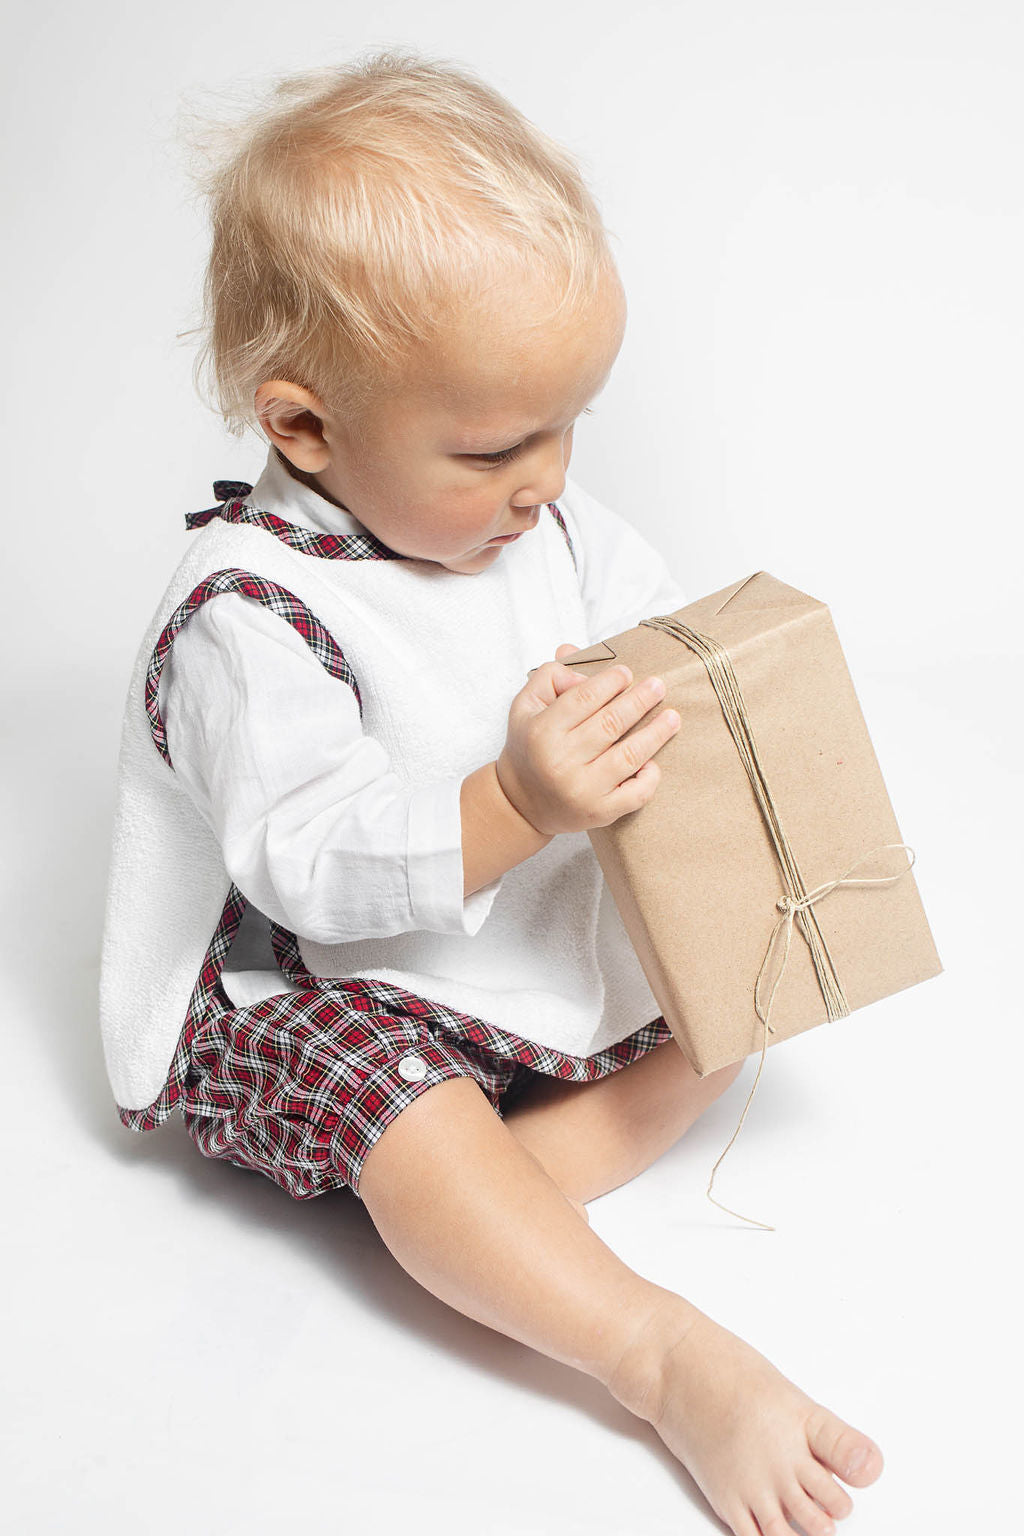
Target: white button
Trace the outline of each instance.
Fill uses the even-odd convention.
[[[408,1054],[401,1059],[398,1064],[399,1074],[408,1081],[421,1081],[426,1077],[428,1069],[427,1064],[421,1056],[414,1054]]]

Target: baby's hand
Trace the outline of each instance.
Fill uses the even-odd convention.
[[[678,729],[681,721],[674,711],[664,710],[622,744],[619,739],[654,707],[666,691],[662,679],[653,676],[632,687],[632,672],[620,663],[593,673],[573,672],[561,659],[540,666],[511,704],[506,742],[495,766],[500,784],[509,801],[541,834],[550,835],[605,826],[650,801],[662,776],[652,757]],[[562,645],[555,654],[571,655],[578,647]]]

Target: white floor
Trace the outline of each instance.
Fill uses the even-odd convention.
[[[143,1138],[121,1129],[106,1085],[96,1021],[97,960],[119,686],[71,673],[36,679],[4,704],[17,726],[9,747],[8,1019],[3,1123],[7,1148],[3,1527],[15,1533],[215,1533],[360,1529],[476,1536],[708,1533],[722,1529],[659,1439],[590,1380],[452,1312],[406,1277],[379,1240],[362,1205],[345,1193],[299,1204],[260,1177],[201,1159],[176,1121]],[[881,1481],[861,1494],[845,1530],[880,1536],[1015,1528],[1019,1353],[1020,839],[1018,726],[1000,724],[1002,690],[1020,690],[1016,670],[995,659],[988,667],[943,662],[925,676],[860,675],[857,686],[946,969],[943,976],[772,1050],[748,1121],[715,1186],[723,1201],[777,1224],[774,1234],[740,1226],[703,1199],[709,1168],[730,1134],[754,1075],[755,1059],[702,1125],[638,1180],[591,1205],[593,1229],[638,1271],[682,1293],[761,1349],[802,1387],[877,1438],[888,1459]]]

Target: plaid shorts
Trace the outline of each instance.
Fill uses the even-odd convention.
[[[583,1082],[606,1076],[673,1037],[662,1017],[593,1057],[577,1058],[514,1037],[478,1020],[377,980],[354,978],[319,984],[315,990],[282,993],[248,1007],[234,1007],[218,981],[193,1040],[179,1104],[188,1132],[202,1153],[266,1175],[296,1199],[308,1199],[333,1189],[348,1188],[358,1196],[363,1161],[387,1125],[423,1092],[448,1078],[473,1077],[500,1116],[538,1074]]]

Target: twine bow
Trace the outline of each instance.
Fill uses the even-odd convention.
[[[737,1138],[744,1122],[758,1084],[764,1064],[769,1033],[776,1033],[770,1022],[771,1010],[789,958],[794,920],[798,912],[806,911],[842,886],[891,885],[904,877],[913,866],[916,856],[912,848],[902,842],[877,846],[854,862],[841,877],[818,886],[802,898],[788,891],[775,904],[782,914],[773,930],[754,986],[754,1007],[763,1027],[763,1043],[757,1073],[735,1131],[713,1167],[706,1192],[707,1198],[725,1212],[767,1230],[776,1230],[773,1226],[743,1215],[725,1206],[711,1194],[716,1171]],[[907,866],[892,876],[850,878],[851,872],[882,851],[904,849],[911,855]],[[782,959],[769,994],[767,1009],[761,1007],[761,987],[782,931],[786,934]],[[840,984],[838,988],[841,1003],[838,1011],[829,1010],[829,1017],[845,1016],[850,1011]]]

